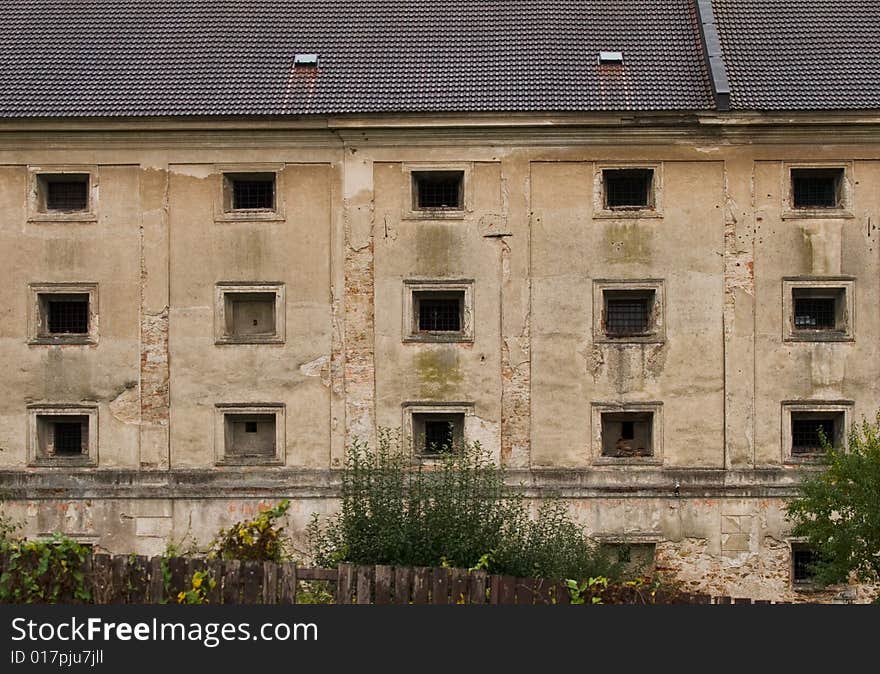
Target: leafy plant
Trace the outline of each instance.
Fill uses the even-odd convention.
[[[277,521],[287,513],[290,505],[289,500],[285,499],[272,508],[264,509],[251,519],[238,522],[227,529],[221,529],[210,545],[209,556],[224,559],[250,561],[270,561],[279,562],[290,558],[290,542],[285,534],[283,526],[278,526]]]
[[[315,515],[307,530],[311,553],[317,564],[331,567],[341,562],[414,566],[442,566],[483,569],[491,573],[552,578],[615,575],[618,570],[568,516],[564,503],[554,498],[547,499],[532,518],[523,491],[507,486],[504,469],[496,465],[478,443],[468,444],[455,453],[442,453],[436,466],[413,465],[410,454],[402,449],[399,433],[381,430],[376,449],[356,439],[348,449],[342,479],[342,500],[340,513],[323,523]]]
[[[68,537],[55,533],[50,540],[32,540],[11,538],[7,534],[2,541],[2,550],[6,560],[0,580],[0,603],[82,603],[91,601],[91,594],[88,588],[83,568],[90,549]]]
[[[296,595],[297,604],[333,604],[335,599],[333,591],[329,582],[325,581],[302,581]]]
[[[811,570],[817,583],[823,585],[844,582],[852,575],[858,580],[869,583],[880,582],[880,411],[873,422],[864,419],[850,431],[847,448],[835,448],[822,436],[824,451],[822,462],[824,470],[803,480],[797,497],[789,502],[786,508],[788,517],[793,523],[792,535],[804,538],[809,546],[817,553]]]
[[[177,596],[177,604],[204,604],[208,603],[207,592],[216,588],[217,581],[206,571],[195,571],[190,582],[191,587],[187,590],[179,592]]]

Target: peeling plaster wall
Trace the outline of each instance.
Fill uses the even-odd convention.
[[[423,119],[409,129],[389,117],[387,127],[294,128],[268,122],[260,128],[125,131],[0,131],[0,250],[15,252],[0,273],[0,492],[10,496],[3,509],[23,521],[31,536],[62,530],[114,552],[157,553],[188,535],[206,543],[216,530],[282,497],[292,497],[290,528],[301,540],[310,513],[334,511],[345,442],[403,422],[403,403],[468,403],[466,432],[506,464],[532,497],[559,490],[591,533],[607,537],[657,542],[657,566],[696,589],[765,599],[841,600],[840,590],[816,596],[791,589],[789,527],[781,510],[804,468],[785,462],[781,436],[783,400],[853,401],[854,420],[880,406],[875,338],[880,332],[877,231],[880,208],[880,149],[857,133],[766,137],[752,130],[627,126],[553,128],[543,122],[512,131],[507,119],[486,130],[437,126]],[[97,403],[99,458],[97,469],[41,469],[26,464],[28,403]],[[788,342],[783,339],[782,280],[810,276],[854,277],[854,342]],[[99,343],[94,346],[35,347],[27,344],[28,282],[96,282],[99,287]],[[404,341],[404,279],[473,279],[474,342],[423,343]],[[660,344],[609,344],[594,336],[595,280],[662,280],[665,338]],[[216,283],[279,282],[286,287],[284,344],[215,345]],[[235,467],[215,465],[217,403],[284,403],[284,465]],[[597,462],[594,402],[611,404],[662,402],[662,453],[653,464]],[[28,167],[63,164],[93,167],[99,189],[96,222],[41,223],[28,221]],[[790,164],[846,162],[850,218],[797,218],[786,207]],[[241,223],[218,218],[222,170],[268,165],[279,171],[280,217]],[[600,167],[628,163],[656,166],[661,217],[603,217]],[[465,166],[467,203],[461,218],[412,218],[408,166]],[[865,588],[850,588],[847,598],[868,599]]]

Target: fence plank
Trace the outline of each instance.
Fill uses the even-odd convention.
[[[518,578],[516,585],[516,603],[521,604],[532,605],[539,602],[536,601],[538,590],[539,579],[530,578]]]
[[[171,580],[170,582],[169,603],[177,603],[177,597],[180,592],[190,588],[186,587],[187,581],[188,562],[186,558],[175,557],[168,560],[168,565],[170,572]]]
[[[413,586],[412,599],[413,603],[419,605],[428,604],[428,593],[430,585],[430,580],[431,568],[418,567],[414,569],[413,580]]]
[[[262,600],[263,604],[274,604],[278,603],[278,566],[275,562],[267,561],[263,561],[263,577]]]
[[[92,581],[92,592],[95,604],[103,605],[108,603],[108,597],[110,582],[110,565],[111,561],[109,555],[100,553],[93,556],[92,568],[93,572]]]
[[[206,590],[206,597],[209,604],[220,604],[222,600],[222,590],[224,578],[223,576],[224,572],[222,559],[209,559],[206,563],[208,586]],[[212,589],[210,580],[214,580],[214,585]]]
[[[484,570],[469,573],[469,601],[473,604],[486,604],[487,573]]]
[[[408,567],[396,567],[394,571],[394,603],[401,605],[409,604],[411,597],[412,575],[412,569]]]
[[[444,605],[449,603],[449,569],[440,567],[432,570],[432,603],[436,605]]]
[[[488,578],[489,584],[489,604],[496,605],[501,603],[501,587],[502,577],[498,575],[493,575]]]
[[[291,562],[286,562],[281,565],[279,583],[279,599],[278,603],[287,605],[296,604],[297,584],[297,571],[295,563]]]
[[[517,579],[511,576],[501,576],[499,604],[506,605],[511,605],[516,603],[516,589]]]
[[[358,566],[356,574],[357,580],[356,592],[357,594],[357,604],[372,604],[372,591],[371,584],[373,567],[365,566]]]
[[[451,574],[450,585],[451,603],[456,604],[469,604],[468,596],[469,592],[467,571],[463,569],[452,569]]]
[[[350,564],[340,564],[338,568],[338,574],[336,600],[336,604],[351,604],[354,593],[354,567]]]
[[[163,558],[157,555],[151,558],[149,564],[149,572],[150,576],[149,580],[148,601],[152,604],[162,604],[165,600],[165,588],[163,570]]]
[[[224,604],[240,604],[241,579],[241,562],[237,560],[229,560],[224,563],[225,570],[222,595]]]
[[[262,563],[250,560],[243,563],[243,593],[242,600],[244,604],[257,604],[260,602],[262,590]]]
[[[123,604],[128,603],[128,558],[124,555],[118,555],[111,558],[111,578],[109,599],[109,603],[114,604]]]
[[[311,568],[303,567],[297,569],[297,578],[304,581],[313,580],[334,581],[338,581],[338,569]]]
[[[557,605],[567,605],[571,604],[571,594],[567,586],[561,582],[554,583],[554,597]]]
[[[374,604],[391,604],[391,587],[393,570],[391,566],[377,565],[375,568],[375,581]]]
[[[147,604],[149,569],[147,556],[135,556],[131,561],[129,568],[129,603],[134,604]]]

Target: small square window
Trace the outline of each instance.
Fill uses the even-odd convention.
[[[602,456],[620,458],[643,457],[653,457],[653,412],[608,412],[602,414]]]
[[[840,447],[844,418],[843,412],[803,412],[791,412],[791,454],[798,455],[820,453],[824,451],[822,437],[834,447]]]
[[[852,314],[853,299],[851,295],[853,287],[853,280],[819,279],[785,279],[784,284],[784,300],[787,319],[785,323],[785,339],[791,341],[847,341],[853,339]]]
[[[65,406],[61,405],[29,407],[30,427],[29,453],[32,465],[95,465],[97,458],[97,407],[78,405]]]
[[[664,341],[663,300],[663,281],[649,279],[637,281],[594,280],[593,310],[594,322],[594,342],[638,342],[659,343]]]
[[[412,186],[413,210],[463,210],[464,196],[464,171],[458,170],[443,170],[441,171],[412,171]]]
[[[785,461],[789,463],[808,463],[820,460],[824,452],[822,436],[836,449],[844,448],[847,437],[852,409],[852,403],[848,401],[793,401],[782,403],[782,438]]]
[[[814,566],[819,560],[818,554],[804,543],[791,543],[791,571],[793,584],[798,585],[809,585],[813,584],[815,579]]]
[[[406,330],[403,341],[471,341],[473,337],[472,312],[472,282],[467,280],[455,281],[420,281],[408,280],[404,282],[405,292],[405,302]]]
[[[413,413],[412,417],[413,437],[413,449],[415,454],[430,456],[446,452],[460,451],[462,445],[464,433],[464,413],[458,413]]]
[[[90,177],[88,173],[60,173],[56,174],[42,173],[37,175],[38,187],[38,210],[47,213],[68,213],[85,212],[89,210],[89,189]]]
[[[256,283],[252,285],[220,283],[216,288],[216,308],[217,314],[215,344],[283,343],[284,339],[284,284]]]
[[[253,173],[224,173],[224,206],[226,211],[275,211],[276,177],[275,172],[255,172]]]
[[[797,209],[832,208],[842,208],[842,188],[844,180],[844,168],[791,168],[791,174],[792,206]]]
[[[604,207],[609,210],[622,209],[649,209],[653,207],[653,184],[654,170],[647,168],[635,168],[631,169],[604,169],[602,173],[604,193]]]
[[[283,463],[284,449],[284,406],[276,403],[263,403],[259,404],[217,404],[215,449],[217,463],[223,465],[274,464]]]
[[[31,344],[76,344],[93,343],[97,341],[96,284],[34,284],[30,286],[32,295]]]

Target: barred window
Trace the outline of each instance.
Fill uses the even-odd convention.
[[[89,300],[87,294],[55,294],[46,296],[45,301],[46,315],[45,322],[48,326],[49,335],[66,334],[87,334],[89,330]]]
[[[224,173],[224,199],[226,211],[271,211],[275,209],[276,199],[276,173]]]
[[[839,208],[841,203],[844,168],[792,168],[791,172],[792,188],[792,204],[794,208]]]
[[[836,302],[834,297],[796,297],[794,299],[794,322],[795,328],[800,330],[819,329],[834,329],[836,325]]]
[[[819,416],[809,413],[792,413],[791,426],[792,447],[791,448],[792,454],[799,454],[823,452],[822,435],[832,446],[836,445],[838,427],[840,422],[839,415]]]
[[[464,171],[412,171],[413,189],[413,209],[461,209],[463,205],[463,193]]]
[[[464,413],[412,413],[414,453],[418,455],[434,455],[444,452],[456,451],[462,447],[464,428]]]
[[[604,188],[604,204],[606,209],[649,208],[653,206],[652,188],[654,169],[605,169],[602,171]]]
[[[89,173],[60,173],[58,174],[38,174],[37,181],[39,210],[46,212],[70,213],[89,210]]]
[[[464,291],[459,292],[414,292],[414,298],[417,308],[418,332],[446,332],[453,333],[462,331],[462,313],[464,297]]]
[[[653,328],[652,314],[655,294],[653,290],[604,290],[605,309],[604,326],[607,337],[629,337],[649,334]]]

